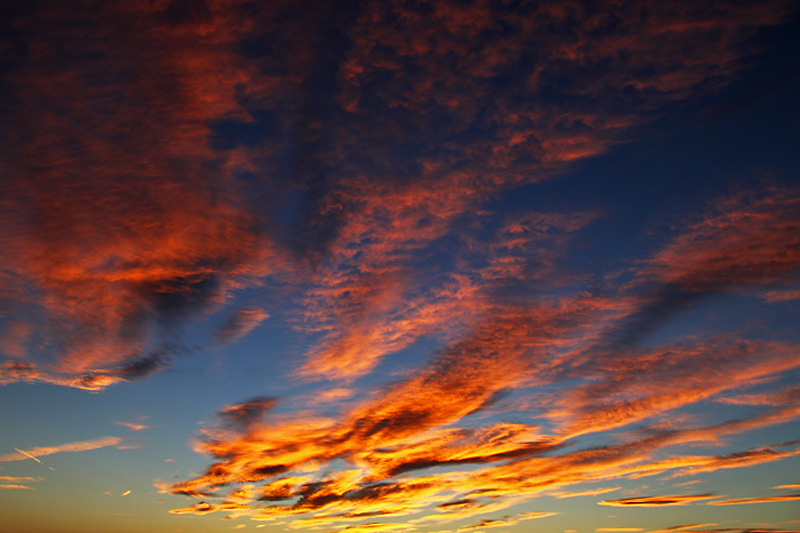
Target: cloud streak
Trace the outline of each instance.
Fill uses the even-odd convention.
[[[69,453],[93,450],[118,445],[125,440],[118,437],[101,437],[85,441],[71,442],[53,446],[42,446],[20,450],[15,453],[9,453],[0,455],[0,462],[18,461],[30,458],[39,462],[37,458],[59,453]]]
[[[613,500],[605,500],[597,503],[600,505],[623,507],[633,506],[650,507],[673,506],[679,506],[701,501],[718,498],[718,496],[711,494],[695,494],[693,495],[652,496],[642,497],[636,497]]]

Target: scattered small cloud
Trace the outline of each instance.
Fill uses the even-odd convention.
[[[148,418],[143,416],[137,418],[135,422],[115,421],[114,424],[121,426],[126,427],[132,431],[141,431],[149,428],[150,427],[142,422]]]
[[[238,340],[257,327],[265,320],[269,318],[269,314],[257,307],[243,307],[231,313],[225,321],[219,325],[213,335],[215,341],[219,344],[228,344]]]

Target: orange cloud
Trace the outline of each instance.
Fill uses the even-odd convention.
[[[0,382],[42,381],[92,390],[155,373],[168,363],[167,343],[158,340],[173,322],[211,310],[248,279],[269,271],[270,244],[259,228],[258,220],[233,174],[240,165],[235,154],[224,155],[209,147],[210,123],[222,117],[247,117],[237,100],[235,85],[246,81],[254,71],[240,59],[234,47],[248,27],[235,1],[217,2],[198,18],[185,13],[175,19],[164,2],[95,5],[80,1],[67,8],[53,3],[34,12],[22,11],[13,21],[33,53],[10,75],[8,86],[16,105],[7,114],[8,123],[18,134],[3,157],[9,192],[0,222],[7,276],[2,282],[22,289],[10,294],[17,315],[25,318],[4,336],[5,354],[15,359],[4,364]],[[88,22],[79,28],[67,22],[78,15]]]
[[[455,223],[470,218],[468,213],[496,192],[517,184],[541,181],[572,160],[600,153],[643,120],[636,115],[688,95],[705,82],[713,86],[730,78],[740,58],[729,47],[751,33],[753,25],[779,24],[784,3],[777,3],[772,11],[739,8],[722,14],[700,8],[658,9],[649,16],[627,6],[614,24],[596,13],[578,10],[573,29],[586,41],[579,45],[553,29],[566,21],[548,14],[553,5],[543,4],[536,12],[510,18],[504,11],[482,3],[467,5],[436,1],[425,15],[399,2],[369,7],[347,32],[352,45],[339,67],[340,103],[358,125],[347,130],[353,134],[338,136],[328,155],[348,171],[325,182],[325,191],[310,214],[318,233],[326,235],[318,285],[309,291],[307,319],[326,336],[310,350],[299,374],[307,378],[353,379],[372,370],[385,355],[404,349],[423,336],[473,326],[488,305],[485,293],[453,301],[420,284],[420,278],[436,277],[434,287],[455,278],[469,286],[469,272],[456,272],[449,280],[428,263],[420,267],[418,254],[431,251],[431,244],[453,233]],[[512,232],[503,236],[510,241],[484,269],[484,281],[503,275],[507,284],[534,262],[513,245]],[[490,81],[499,74],[522,78],[509,93]],[[538,279],[540,284],[553,269],[552,256],[539,254]],[[361,120],[381,120],[381,130],[364,139]],[[608,75],[586,73],[586,80],[579,73],[596,61],[609,67]],[[543,100],[542,91],[563,95],[563,104]],[[418,131],[426,131],[426,141],[402,143],[397,139],[415,138]],[[529,61],[532,74],[520,75],[514,66]],[[670,73],[641,79],[642,72],[661,72],[667,63]],[[685,40],[703,42],[701,56]],[[605,99],[628,102],[627,106],[604,106]],[[398,120],[398,110],[410,112],[414,120]],[[485,40],[479,48],[468,44],[480,34]],[[483,132],[479,141],[469,134],[474,127]],[[534,49],[548,52],[530,56]],[[448,146],[445,156],[437,147]]]
[[[709,502],[709,505],[725,506],[730,505],[738,505],[763,503],[784,502],[800,500],[800,493],[794,494],[747,498],[743,498],[720,500],[713,502]]]
[[[148,417],[143,416],[138,418],[138,422],[124,422],[118,421],[113,423],[127,428],[133,431],[141,431],[149,428],[149,426],[140,422]]]
[[[797,236],[800,229],[800,195],[796,189],[773,187],[760,194],[744,191],[719,200],[708,215],[689,227],[688,231],[657,253],[650,262],[647,272],[665,283],[674,284],[688,291],[713,291],[747,285],[763,285],[777,281],[800,267],[800,254],[793,252],[799,242]]]
[[[233,342],[241,338],[258,326],[266,319],[270,316],[261,309],[253,307],[245,307],[239,309],[230,315],[227,320],[218,327],[214,335],[216,341],[222,344]]]
[[[13,490],[35,490],[33,489],[35,488],[24,485],[14,484],[0,484],[0,489]]]
[[[717,426],[678,430],[602,448],[561,453],[558,437],[538,437],[534,428],[516,424],[501,424],[484,431],[436,429],[445,422],[424,423],[425,418],[407,418],[381,414],[381,408],[402,406],[401,397],[410,400],[409,391],[425,391],[431,386],[414,385],[425,373],[386,392],[383,398],[369,400],[338,421],[322,419],[277,423],[261,419],[237,427],[228,426],[210,432],[200,448],[220,458],[202,477],[173,485],[171,491],[190,495],[211,494],[234,484],[263,482],[260,488],[230,492],[217,510],[267,521],[294,515],[293,527],[308,527],[362,520],[377,516],[406,516],[424,512],[427,507],[437,504],[437,512],[409,519],[409,523],[430,522],[444,523],[502,510],[533,495],[546,494],[555,488],[581,483],[657,474],[672,470],[682,474],[750,466],[795,455],[798,450],[758,449],[725,456],[682,456],[667,460],[652,460],[652,453],[672,445],[706,441],[711,438],[780,422],[784,409]],[[613,500],[618,505],[676,505],[712,498],[710,494]],[[356,468],[319,477],[315,473],[322,465],[343,457]],[[408,477],[409,473],[462,464],[478,465],[477,470]],[[397,424],[373,426],[370,421],[377,418]],[[415,401],[416,410],[431,402]]]
[[[800,290],[773,290],[765,293],[763,297],[770,303],[789,301],[797,300],[800,299]]]
[[[169,513],[174,514],[191,514],[202,515],[207,514],[216,510],[216,506],[210,504],[206,502],[200,502],[184,508],[170,510]]]
[[[542,348],[571,328],[583,328],[582,320],[575,320],[574,306],[588,310],[587,317],[595,316],[595,308],[574,302],[564,305],[499,315],[434,359],[427,368],[349,408],[338,417],[289,419],[258,409],[258,416],[232,417],[225,413],[248,413],[250,402],[221,411],[226,424],[207,430],[197,449],[218,458],[205,474],[173,486],[171,491],[192,496],[217,494],[239,483],[264,484],[250,492],[229,492],[217,510],[267,521],[293,515],[296,528],[331,525],[383,516],[411,516],[437,504],[437,512],[409,519],[409,524],[425,520],[444,523],[497,511],[530,497],[575,484],[654,475],[670,471],[679,476],[730,468],[740,468],[791,457],[799,452],[781,445],[726,455],[697,456],[679,455],[669,459],[652,459],[656,451],[689,443],[716,443],[724,436],[796,419],[800,411],[793,395],[786,396],[787,403],[738,420],[712,426],[659,429],[653,436],[637,437],[620,444],[564,453],[565,440],[576,436],[566,425],[560,434],[542,435],[536,427],[523,424],[496,424],[480,429],[448,426],[464,424],[467,417],[488,408],[507,389],[547,383],[555,375],[537,368],[557,368],[575,354],[568,342],[566,352],[557,352],[553,361]],[[741,342],[733,345],[707,344],[679,350],[656,350],[648,354],[621,354],[619,360],[607,361],[609,377],[631,365],[631,379],[604,382],[606,369],[599,366],[594,389],[574,384],[578,406],[592,406],[597,399],[643,395],[662,395],[670,401],[652,402],[647,416],[708,398],[721,388],[743,385],[796,366],[793,347],[772,343]],[[563,417],[563,403],[539,395],[542,417]],[[624,425],[643,416],[635,411],[609,426],[602,419],[586,432]],[[334,461],[344,461],[353,468],[319,477],[315,472]],[[710,355],[708,383],[703,381],[694,349]],[[661,505],[685,503],[704,495],[659,500]],[[447,473],[432,475],[433,468],[451,467]],[[726,368],[728,380],[712,378]],[[585,342],[585,334],[577,334],[577,343]],[[452,469],[470,464],[469,471]],[[653,500],[634,503],[659,505]]]
[[[601,505],[616,506],[620,507],[635,506],[651,507],[670,506],[678,506],[720,497],[712,494],[696,494],[694,495],[651,496],[643,497],[634,497],[615,500],[605,500],[597,503]]]
[[[649,533],[667,533],[677,531],[683,531],[696,529],[701,528],[706,528],[719,525],[715,523],[706,523],[704,524],[693,524],[674,526],[648,532]]]
[[[754,395],[739,395],[731,397],[724,397],[716,399],[717,402],[734,405],[767,405],[778,406],[796,402],[800,397],[800,387],[791,387],[778,392]]]
[[[497,527],[513,526],[520,522],[534,519],[550,517],[558,515],[558,513],[539,511],[533,511],[535,512],[522,513],[515,516],[507,516],[500,519],[485,519],[476,524],[465,526],[458,528],[457,532],[460,533],[465,531],[469,531],[487,529]]]
[[[658,107],[724,85],[741,66],[742,42],[761,27],[781,23],[788,9],[786,1],[716,10],[701,6],[615,6],[617,17],[578,7],[568,20],[557,3],[544,3],[535,10],[512,18],[497,5],[434,1],[425,13],[400,2],[367,6],[344,31],[350,46],[335,68],[337,107],[317,116],[306,108],[321,95],[308,93],[323,33],[307,29],[326,24],[328,9],[297,10],[226,0],[189,7],[164,1],[100,6],[80,1],[68,9],[53,5],[35,16],[25,13],[14,21],[37,51],[9,76],[14,105],[7,117],[16,138],[7,158],[10,206],[4,205],[0,236],[8,255],[1,291],[28,320],[8,328],[0,342],[11,360],[0,366],[0,383],[42,381],[97,391],[118,382],[147,376],[169,365],[175,323],[206,318],[237,290],[274,275],[309,288],[303,299],[305,325],[321,335],[297,373],[306,378],[354,379],[372,370],[385,357],[433,334],[449,342],[496,311],[491,297],[556,271],[557,246],[529,255],[511,226],[478,279],[469,279],[474,269],[436,265],[435,279],[425,284],[435,246],[465,222],[481,224],[475,214],[494,195],[516,185],[543,181],[576,160],[597,154],[632,134]],[[753,264],[733,266],[753,283],[775,254],[752,233],[742,241],[719,219],[722,248],[711,262],[750,244],[761,246]],[[232,313],[213,336],[219,342],[230,342],[263,321],[263,311],[252,308]],[[286,51],[253,58],[241,48],[270,30]],[[686,240],[653,260],[651,277],[677,283],[660,269],[686,249]],[[283,202],[297,193],[296,221],[281,223]],[[248,195],[254,177],[275,197],[261,203]],[[564,214],[559,227],[568,234],[587,221]],[[795,258],[788,257],[761,278],[772,279],[790,269]],[[776,239],[790,236],[794,219],[784,212]],[[77,12],[94,22],[79,31],[67,23]],[[516,224],[524,233],[547,224],[535,217]],[[298,153],[296,168],[286,169],[285,153]],[[476,287],[491,278],[496,293]],[[691,290],[691,271],[678,284]],[[499,77],[514,80],[503,87],[494,82]]]
[[[781,282],[798,269],[798,193],[780,188],[728,197],[633,271],[634,281],[615,293],[592,289],[569,294],[564,281],[583,277],[560,264],[570,241],[597,216],[590,213],[511,213],[496,227],[481,215],[491,197],[518,184],[539,182],[629,136],[655,108],[725,84],[741,64],[740,43],[760,27],[781,22],[786,2],[714,10],[704,6],[620,5],[614,21],[602,8],[565,10],[547,1],[525,16],[510,17],[493,3],[434,1],[425,15],[405,3],[373,3],[346,29],[351,46],[338,67],[337,110],[311,124],[286,126],[280,107],[295,111],[304,104],[291,96],[314,68],[301,59],[314,56],[315,45],[290,39],[285,58],[249,58],[238,51],[262,27],[275,28],[269,9],[250,18],[238,1],[199,3],[193,8],[160,2],[97,6],[95,31],[77,32],[52,22],[71,15],[62,7],[16,23],[32,32],[37,52],[9,81],[19,105],[7,118],[19,136],[7,162],[11,193],[0,209],[0,238],[9,258],[0,277],[0,293],[21,317],[3,330],[0,384],[43,381],[95,391],[162,370],[173,354],[162,340],[186,320],[204,320],[237,290],[277,275],[299,295],[296,327],[318,335],[297,372],[302,378],[352,380],[373,371],[384,358],[431,338],[443,345],[428,366],[331,415],[279,413],[276,398],[259,397],[220,410],[221,424],[204,432],[195,448],[214,458],[208,470],[170,489],[194,497],[221,494],[219,504],[200,503],[171,512],[291,519],[290,528],[339,526],[389,517],[444,523],[500,511],[539,493],[564,497],[601,494],[615,489],[560,491],[563,487],[671,472],[678,475],[749,466],[795,456],[798,450],[774,446],[723,456],[653,454],[681,444],[715,444],[723,436],[798,418],[796,389],[782,394],[731,396],[727,403],[763,406],[757,415],[717,426],[689,427],[682,421],[620,436],[620,442],[581,450],[582,437],[641,423],[785,373],[800,366],[796,345],[725,337],[644,348],[635,343],[666,316],[708,294]],[[276,198],[261,205],[250,198],[240,174],[280,176],[281,137],[298,138],[298,168],[268,184]],[[233,310],[211,336],[219,343],[236,341],[268,317],[260,307]],[[6,461],[120,444],[110,437],[0,456]],[[275,113],[276,140],[217,134],[217,130],[258,127],[262,107]],[[295,227],[285,229],[270,219],[269,208],[291,194],[301,194]],[[537,419],[512,422],[481,421],[499,403],[530,406]],[[544,512],[481,521],[467,529],[496,527],[551,515]],[[349,386],[331,388],[321,402],[360,396]],[[400,529],[404,526],[373,522],[344,526],[349,531]],[[276,31],[283,38],[297,30],[290,12]],[[446,247],[458,248],[451,261],[436,259]],[[61,68],[63,54],[78,58],[72,69]],[[492,82],[503,75],[514,80],[505,90]],[[483,47],[471,46],[478,35],[490,36]],[[118,422],[136,431],[145,424]]]
[[[5,482],[10,482],[14,483],[23,482],[32,482],[41,481],[45,478],[37,477],[26,477],[4,476],[0,476],[0,481]]]
[[[566,434],[571,436],[621,427],[657,414],[709,398],[721,392],[746,385],[764,377],[782,373],[800,365],[800,359],[794,346],[738,340],[735,344],[696,342],[689,346],[673,346],[646,353],[639,350],[624,352],[608,357],[597,357],[591,364],[592,381],[569,392],[558,403],[562,406],[556,415],[564,421]],[[780,405],[784,405],[790,398],[786,395]]]
[[[554,496],[559,499],[578,497],[590,496],[594,496],[611,492],[615,491],[620,489],[620,487],[613,487],[609,488],[601,488],[589,490],[574,492],[556,491],[550,494],[550,495]]]

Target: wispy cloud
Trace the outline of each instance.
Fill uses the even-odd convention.
[[[678,506],[720,497],[712,494],[695,494],[693,495],[650,496],[642,497],[634,497],[615,500],[605,500],[597,503],[601,505],[616,506],[621,507],[636,506],[649,507],[672,506]]]
[[[614,487],[610,488],[601,488],[578,491],[574,492],[564,491],[555,491],[549,494],[556,497],[560,499],[577,497],[594,496],[616,491],[620,489],[620,487]]]
[[[466,526],[459,527],[457,531],[459,533],[469,531],[479,530],[500,527],[506,527],[515,525],[520,522],[530,520],[549,517],[558,515],[559,513],[539,511],[524,513],[514,516],[508,516],[498,519],[486,519],[482,520],[478,523]]]
[[[773,496],[769,496],[746,498],[740,498],[720,500],[708,503],[711,505],[716,505],[720,506],[752,504],[764,503],[783,502],[788,502],[800,500],[800,493],[796,493],[794,494],[790,494]]]
[[[41,481],[45,478],[37,477],[27,477],[5,476],[0,476],[0,482],[8,482],[12,483],[27,482],[34,482]]]
[[[142,422],[148,418],[145,416],[141,416],[136,419],[136,422],[115,421],[114,424],[126,427],[132,431],[141,431],[149,428],[150,427]]]
[[[12,484],[0,484],[0,489],[13,490],[34,490],[34,488],[26,485]]]
[[[123,439],[116,437],[102,437],[95,439],[68,443],[52,446],[42,446],[20,450],[15,453],[8,453],[0,456],[0,462],[18,461],[30,458],[36,460],[40,457],[42,457],[57,453],[69,453],[94,450],[106,447],[115,446],[123,442]]]
[[[648,532],[649,533],[666,533],[678,531],[678,532],[683,531],[692,530],[702,528],[707,528],[720,525],[715,523],[705,523],[701,524],[692,524],[673,526],[668,527],[661,529]]]
[[[265,319],[269,318],[269,314],[261,309],[254,307],[243,307],[230,314],[228,318],[218,327],[214,334],[214,338],[218,343],[225,344],[233,342],[243,337],[252,330],[261,324]]]

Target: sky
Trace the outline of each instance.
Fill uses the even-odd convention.
[[[0,6],[0,478],[0,531],[49,533],[262,531],[273,533],[797,533],[800,529],[800,32],[798,4],[781,0],[600,0],[596,1],[408,0],[322,2],[318,0],[5,0]]]

